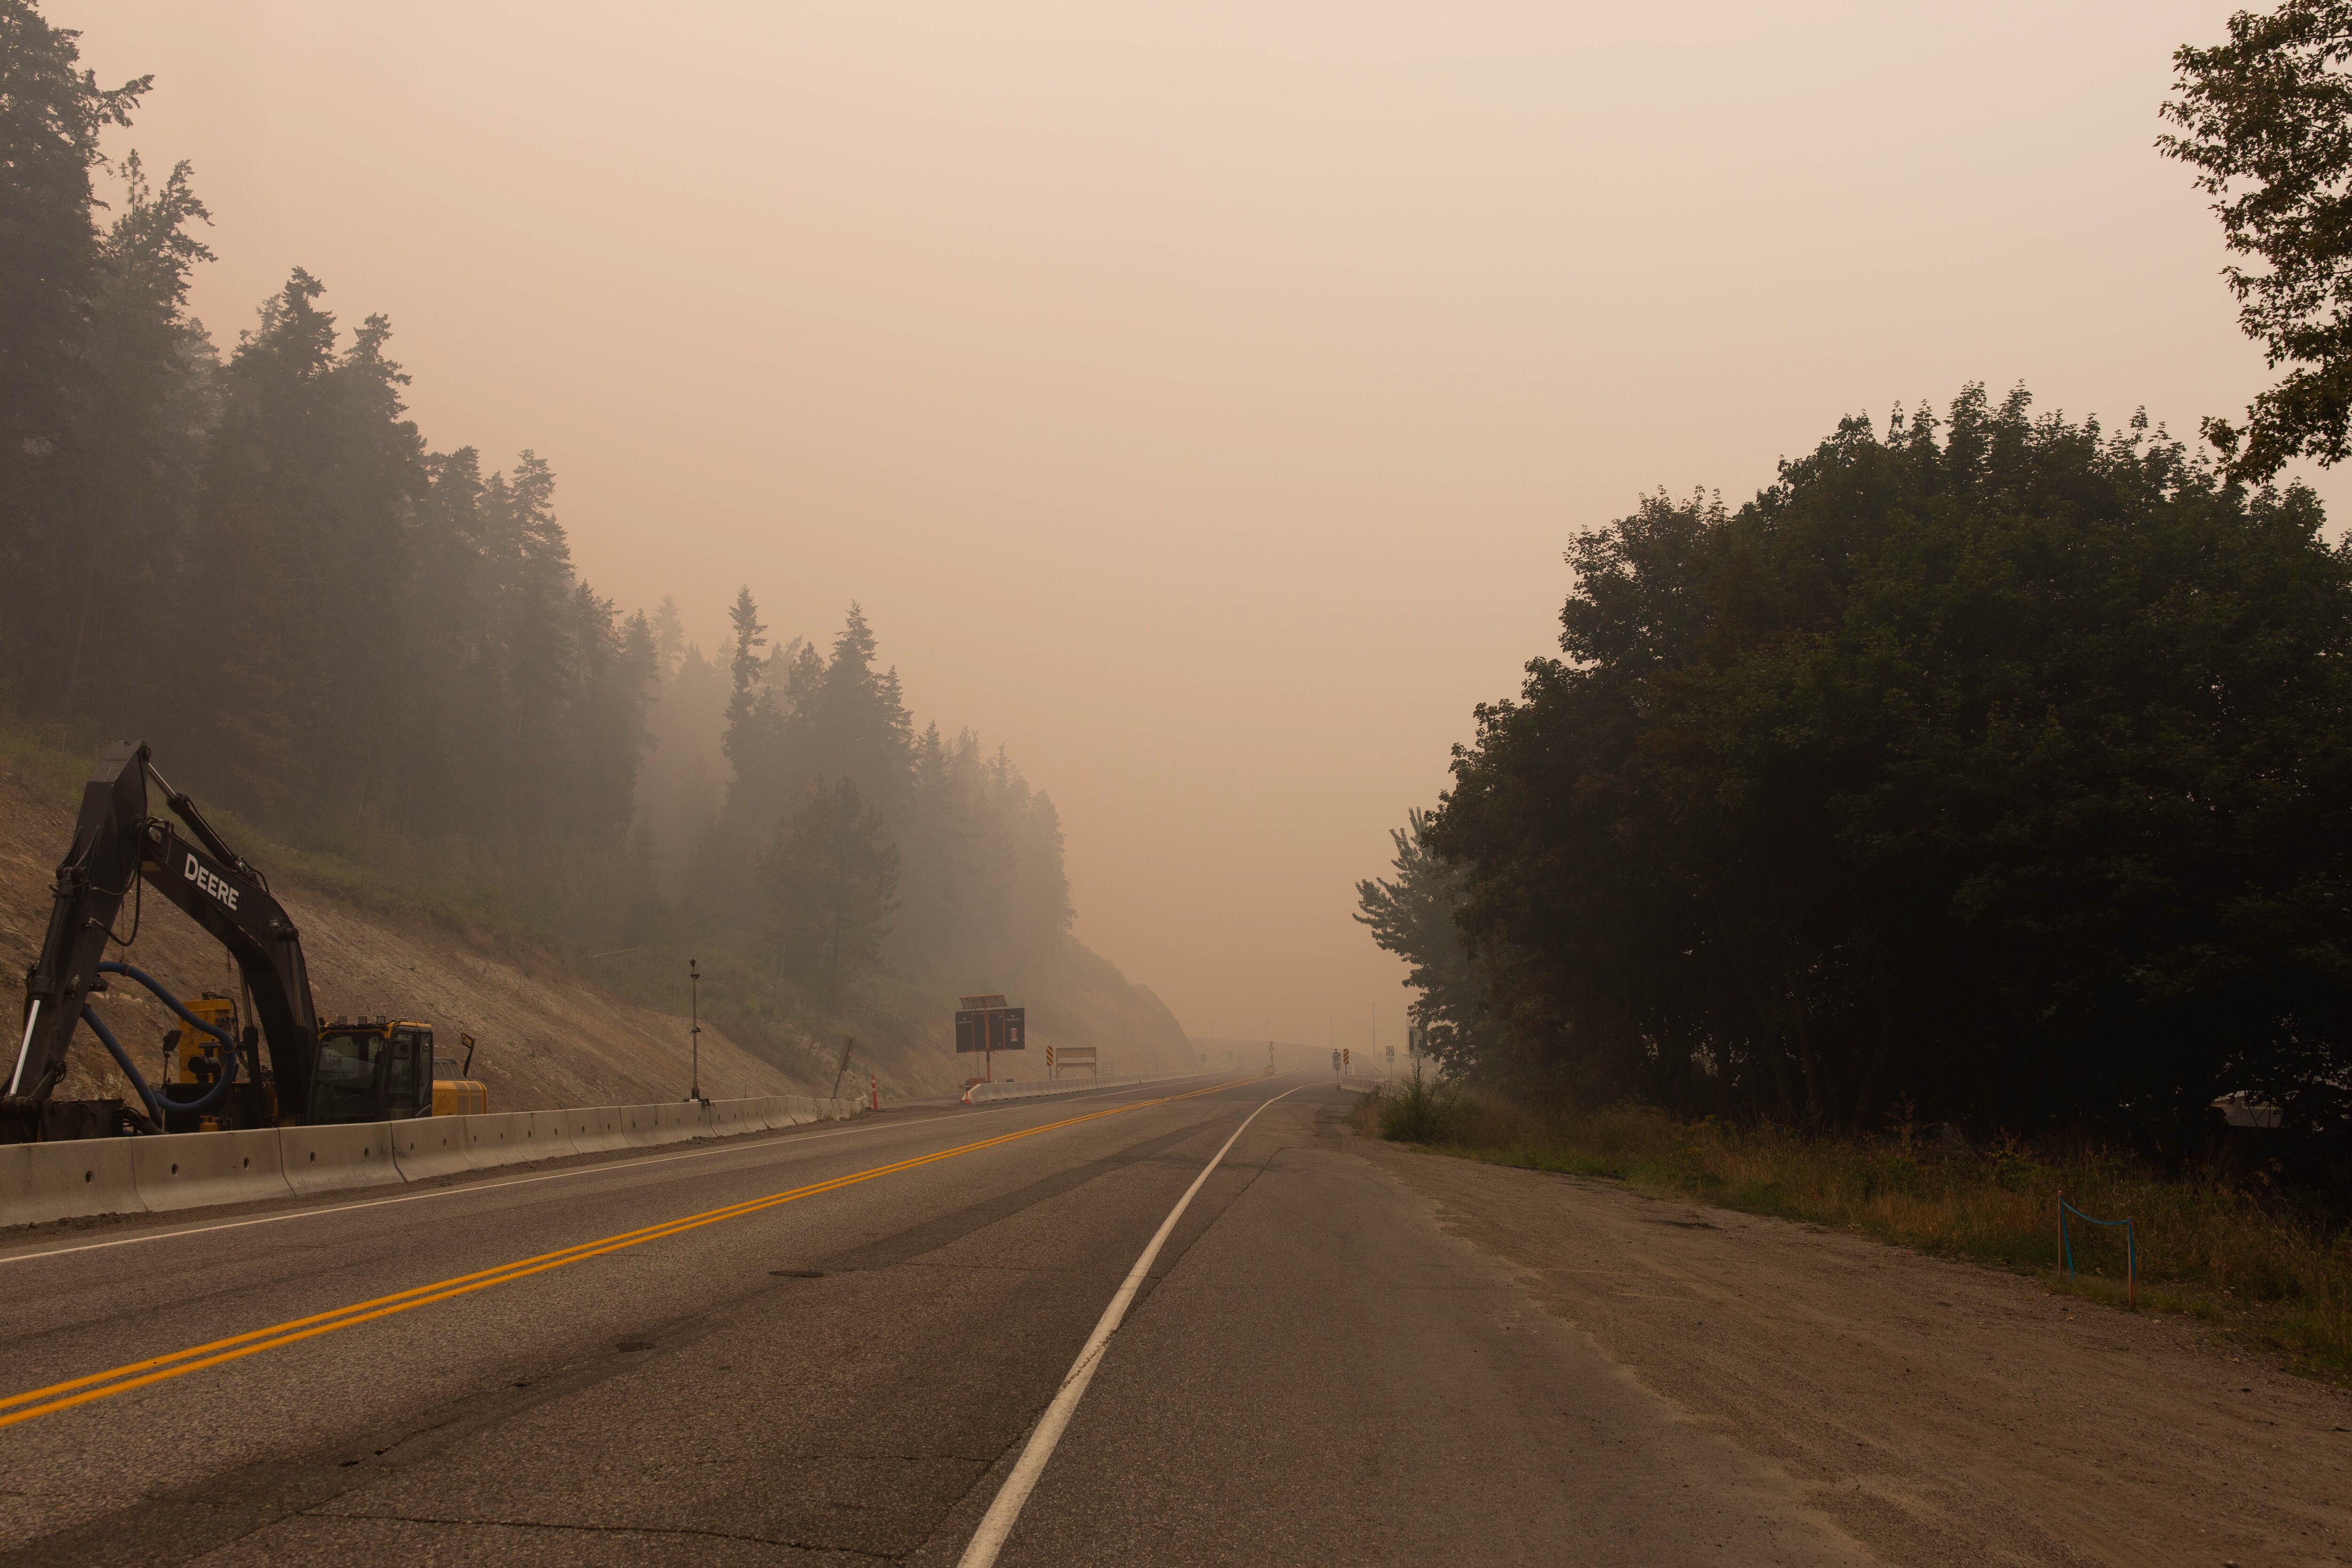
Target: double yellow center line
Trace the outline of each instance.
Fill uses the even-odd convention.
[[[1,1398],[0,1428],[270,1350],[707,1226],[763,1211],[778,1205],[1095,1120],[1216,1092],[1255,1079],[1241,1079],[1180,1095],[1131,1102],[913,1157],[365,1300]]]

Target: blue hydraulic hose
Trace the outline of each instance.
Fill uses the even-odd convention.
[[[100,973],[123,974],[140,984],[162,1001],[184,1022],[218,1040],[225,1048],[234,1050],[236,1043],[228,1034],[195,1016],[152,977],[136,966],[107,959],[98,965]]]
[[[138,967],[110,960],[99,963],[100,973],[123,974],[145,987],[189,1026],[211,1036],[222,1044],[226,1059],[224,1074],[205,1092],[193,1100],[182,1101],[147,1085],[115,1038],[89,1007],[85,1005],[82,1015],[147,1103],[160,1126],[164,1109],[191,1113],[208,1111],[223,1100],[236,1077],[238,1055],[235,1040],[226,1032],[194,1015],[158,982]]]
[[[163,1110],[154,1093],[145,1082],[121,1045],[94,1010],[85,1005],[81,1014],[81,1019],[89,1026],[141,1096],[158,1131],[163,1126]]]

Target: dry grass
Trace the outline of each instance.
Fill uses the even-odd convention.
[[[2307,1371],[2352,1383],[2352,1231],[2291,1196],[2208,1172],[2171,1180],[2111,1152],[2036,1152],[2012,1143],[1988,1150],[1948,1149],[1907,1126],[1880,1139],[1819,1138],[1776,1127],[1680,1122],[1640,1108],[1539,1114],[1486,1097],[1430,1089],[1414,1103],[1397,1091],[1364,1110],[1368,1128],[1470,1159],[1622,1181],[1642,1190],[1844,1228],[1930,1253],[2042,1276],[2058,1289],[2121,1305],[2125,1296],[2121,1234],[2081,1226],[2074,1233],[2075,1279],[2064,1281],[2058,1267],[2057,1194],[2093,1215],[2135,1220],[2143,1309],[2191,1311],[2277,1347]]]

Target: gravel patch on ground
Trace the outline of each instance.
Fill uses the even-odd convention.
[[[1488,1165],[1349,1135],[1347,1146],[1423,1197],[1454,1234],[1524,1271],[1528,1290],[1690,1420],[1784,1468],[1837,1522],[1889,1563],[2313,1565],[2352,1563],[2352,1395],[2246,1357],[2194,1318],[2126,1312],[2052,1293],[2037,1282],[1801,1224],[1647,1197],[1606,1182]]]

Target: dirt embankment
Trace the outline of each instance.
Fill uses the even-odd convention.
[[[461,1030],[478,1038],[474,1075],[487,1084],[493,1110],[677,1100],[689,1089],[688,1021],[601,996],[554,965],[525,955],[476,951],[462,936],[428,925],[394,923],[278,873],[271,883],[299,925],[318,1005],[323,1015],[394,1015],[433,1024],[439,1055],[456,1055]],[[46,931],[55,866],[70,841],[74,812],[50,784],[0,768],[0,956],[6,987],[17,987]],[[236,994],[225,952],[166,900],[145,898],[131,960],[184,995],[209,990]],[[700,1038],[700,1079],[704,1094],[717,1098],[824,1091],[753,1056],[706,1022]],[[142,1072],[160,1058],[159,1036],[174,1022],[136,985],[120,981],[98,1006]],[[104,1050],[86,1030],[79,1037],[60,1098],[114,1095],[137,1100]],[[131,931],[129,906],[117,930]]]
[[[1604,1183],[1431,1155],[1358,1136],[1348,1145],[1433,1202],[1444,1224],[1474,1245],[1526,1270],[1530,1289],[1618,1363],[1704,1426],[1784,1468],[1823,1510],[1885,1562],[1902,1564],[2337,1565],[2352,1563],[2352,1395],[2245,1357],[2191,1318],[2147,1312],[2135,1315],[2053,1294],[2032,1280],[1929,1258],[1820,1227],[1653,1199]]]

